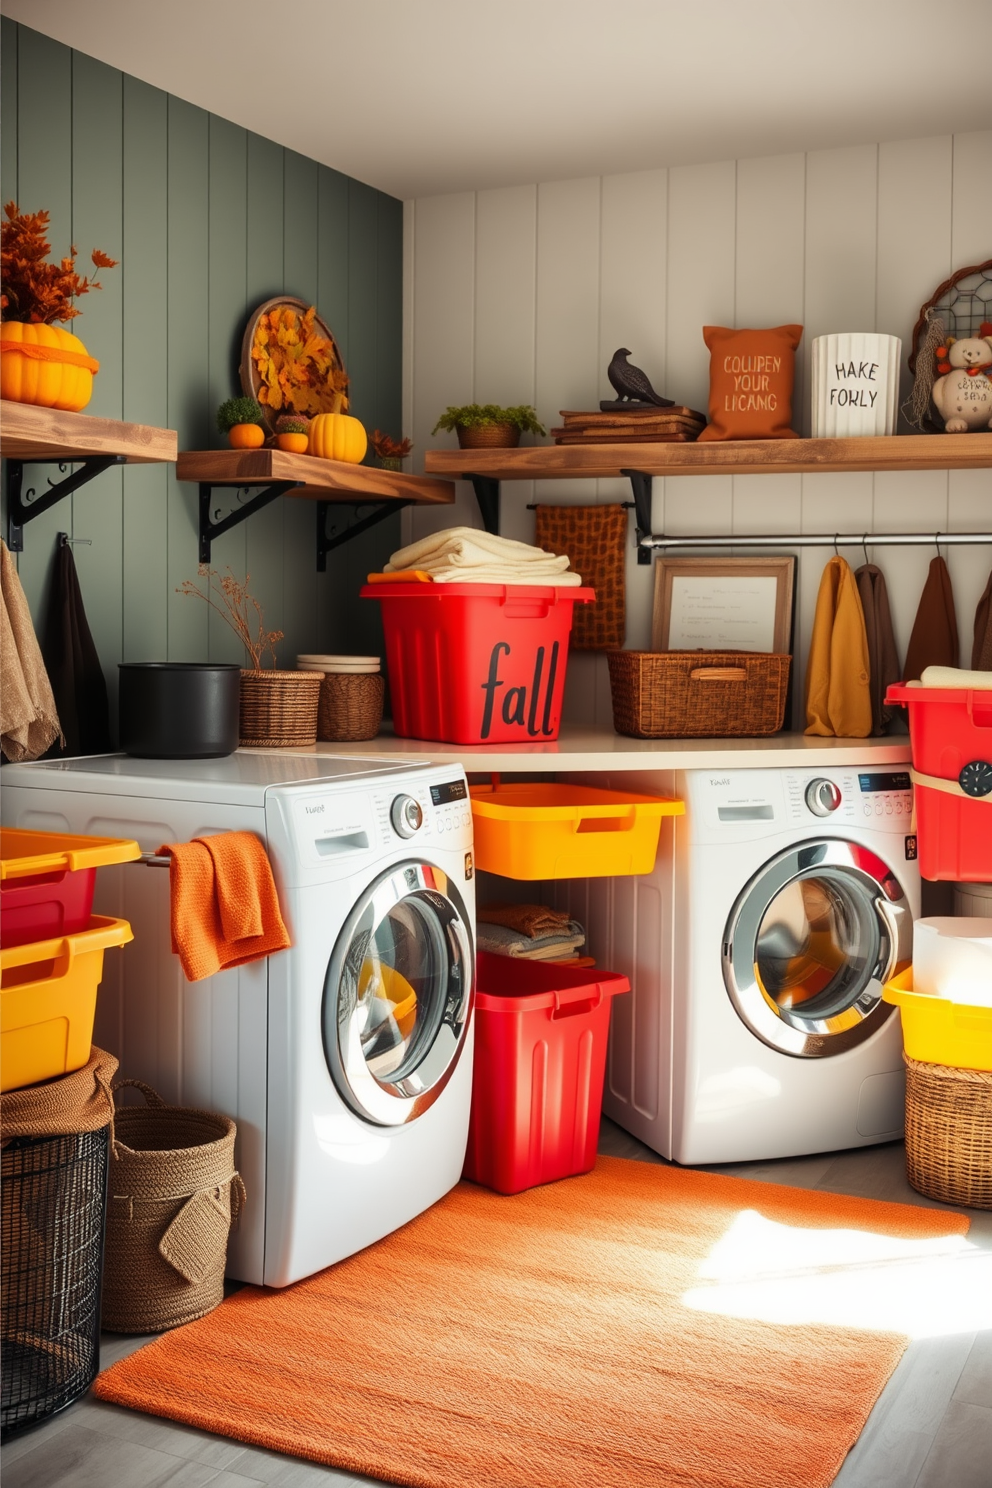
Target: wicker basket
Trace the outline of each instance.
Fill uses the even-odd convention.
[[[906,1112],[906,1155],[908,1180],[915,1189],[931,1199],[981,1209],[992,1209],[992,1073],[921,1062],[904,1055],[907,1071]]]
[[[320,691],[318,719],[318,738],[323,741],[361,741],[375,738],[381,726],[385,683],[382,675],[377,673],[329,673],[324,676]]]
[[[615,730],[621,734],[643,738],[674,737],[750,737],[772,734],[782,729],[791,661],[788,654],[702,651],[672,651],[666,652],[614,651],[608,653]]]
[[[496,448],[514,448],[519,445],[520,429],[512,423],[487,423],[471,426],[457,425],[456,429],[459,447],[463,449]]]
[[[317,736],[317,719],[320,689],[324,673],[305,671],[259,671],[243,670],[241,676],[240,711],[240,742],[242,746],[259,747],[289,747],[315,744]]]
[[[151,1088],[137,1080],[121,1080],[113,1088],[135,1087],[144,1093],[148,1105],[121,1107],[116,1112],[109,1185],[102,1315],[103,1326],[113,1332],[136,1333],[164,1331],[203,1316],[222,1301],[228,1234],[244,1203],[244,1185],[234,1166],[235,1122],[218,1114],[166,1105]]]

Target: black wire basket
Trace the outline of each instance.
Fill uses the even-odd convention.
[[[85,1392],[99,1371],[100,1310],[108,1163],[108,1127],[94,1131],[40,1138],[16,1137],[5,1144],[0,1157],[0,1209],[2,1213],[2,1388],[1,1441],[65,1408]]]

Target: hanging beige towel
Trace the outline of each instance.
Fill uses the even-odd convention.
[[[927,666],[957,667],[959,662],[959,643],[951,581],[945,560],[939,556],[932,560],[915,619],[905,660],[904,681],[918,681]]]
[[[63,742],[53,694],[18,573],[6,544],[0,540],[0,588],[2,595],[0,606],[0,748],[9,761],[37,760],[57,739]]]
[[[976,609],[971,666],[973,670],[992,671],[992,573]]]
[[[886,582],[880,569],[874,565],[866,563],[856,571],[855,576],[864,616],[869,660],[869,683],[872,713],[872,735],[884,735],[896,710],[894,705],[885,705],[884,698],[889,685],[901,681],[901,674],[892,624]]]
[[[869,682],[869,657],[864,615],[853,573],[845,560],[835,555],[825,567],[818,593],[806,677],[806,734],[823,736],[866,737],[872,733],[872,712]]]
[[[625,574],[627,515],[622,504],[595,506],[537,506],[535,536],[538,547],[566,557],[597,595],[593,603],[575,608],[571,638],[572,647],[578,649],[607,650],[623,648],[625,636]]]

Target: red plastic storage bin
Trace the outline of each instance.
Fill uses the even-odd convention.
[[[381,602],[394,727],[399,736],[466,744],[544,742],[558,738],[569,641],[574,604],[595,600],[592,588],[410,582],[363,586],[361,595]]]
[[[541,1184],[592,1170],[596,1158],[612,997],[630,989],[627,977],[478,952],[472,1107],[464,1176],[506,1195]]]
[[[5,827],[0,832],[0,936],[5,947],[19,946],[60,936],[79,934],[89,928],[97,867],[133,860],[140,856],[139,845],[131,840],[43,832]]]
[[[914,794],[920,871],[927,880],[980,881],[992,880],[992,690],[931,688],[916,684],[895,684],[887,690],[886,701],[908,707],[913,764]]]

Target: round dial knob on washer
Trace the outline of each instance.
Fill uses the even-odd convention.
[[[404,838],[411,838],[419,829],[423,822],[423,812],[421,806],[412,796],[400,795],[393,799],[390,811],[391,822],[398,835]]]
[[[807,785],[805,793],[805,801],[811,812],[818,817],[827,817],[841,805],[842,793],[835,783],[825,778],[816,778]]]

